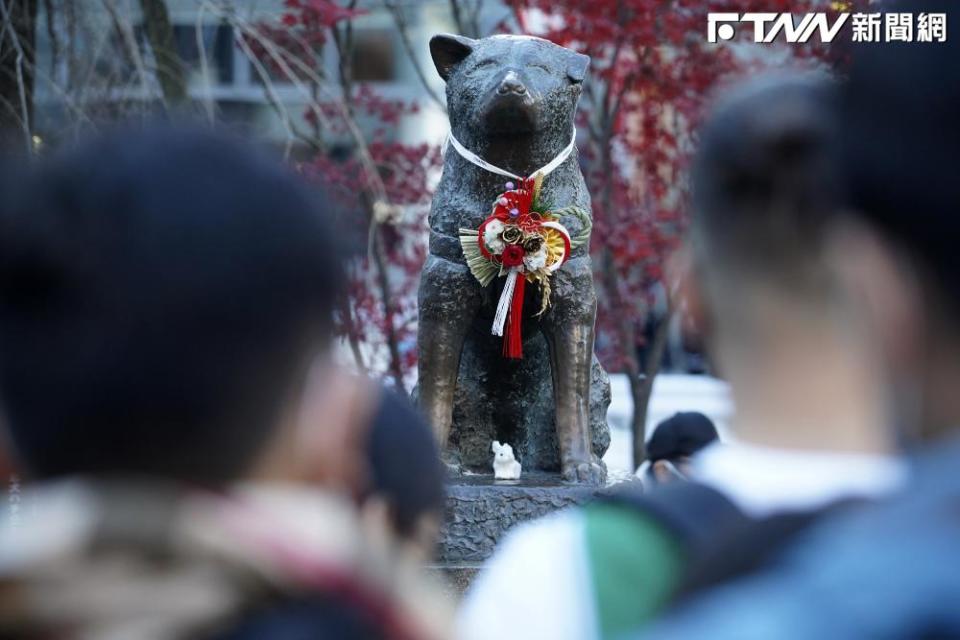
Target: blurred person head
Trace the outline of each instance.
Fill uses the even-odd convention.
[[[700,412],[679,412],[659,423],[656,427],[646,446],[648,466],[644,475],[649,482],[660,484],[685,480],[689,477],[691,457],[707,446],[719,440],[717,431],[712,421]]]
[[[246,474],[284,422],[311,363],[327,349],[331,331],[331,312],[340,279],[335,237],[318,201],[287,169],[232,140],[213,133],[163,128],[119,131],[86,142],[46,161],[19,185],[0,220],[0,394],[18,464],[33,478],[136,475],[160,477],[205,485],[222,485]]]
[[[960,233],[960,184],[955,173],[960,149],[960,48],[955,37],[958,26],[956,2],[924,0],[883,5],[885,11],[944,13],[948,22],[946,42],[894,42],[855,48],[848,78],[839,92],[839,111],[843,126],[839,132],[840,152],[851,215],[842,220],[830,255],[860,313],[860,323],[880,358],[891,398],[895,398],[898,422],[921,437],[934,437],[960,424],[960,396],[956,392],[960,379],[960,264],[956,246]]]
[[[435,438],[428,423],[408,399],[400,397],[396,392],[383,390],[380,394],[378,407],[370,426],[366,452],[366,459],[370,476],[369,489],[364,500],[364,508],[382,510],[389,527],[402,542],[421,558],[429,557],[436,542],[444,507],[444,472]]]
[[[770,446],[813,450],[886,451],[891,447],[881,395],[869,350],[849,321],[845,301],[839,294],[836,279],[824,258],[827,230],[840,205],[840,185],[831,146],[837,135],[833,82],[823,73],[764,76],[735,87],[720,100],[703,129],[693,172],[693,211],[686,296],[689,311],[707,338],[720,373],[730,381],[737,412],[735,426],[739,439]]]
[[[444,505],[444,473],[435,439],[426,420],[407,398],[363,376],[357,376],[341,368],[322,365],[308,377],[296,425],[260,461],[255,476],[261,480],[289,480],[294,472],[298,481],[328,488],[350,496],[371,530],[385,535],[383,546],[400,546],[408,558],[425,559],[434,549]],[[298,471],[291,471],[291,462]]]

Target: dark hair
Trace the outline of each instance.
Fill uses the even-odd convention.
[[[916,17],[925,12],[945,13],[948,24],[946,42],[896,42],[854,47],[849,77],[840,90],[839,108],[844,125],[839,138],[850,206],[915,256],[919,264],[925,267],[955,313],[960,307],[960,262],[957,258],[957,240],[960,235],[960,180],[957,175],[957,160],[960,155],[960,58],[956,2],[941,0],[913,0],[883,7],[884,11],[908,11]]]
[[[164,128],[118,131],[89,141],[41,165],[24,181],[0,219],[0,394],[18,457],[33,475],[136,473],[217,484],[242,475],[268,437],[309,356],[328,342],[332,308],[340,277],[330,227],[313,194],[282,165],[216,133]]]
[[[372,475],[372,493],[383,497],[390,507],[394,524],[401,535],[409,536],[415,533],[415,526],[421,516],[432,513],[440,515],[444,504],[444,473],[435,439],[426,419],[412,406],[410,401],[393,392],[384,390],[371,427],[367,452]]]
[[[714,271],[733,274],[739,282],[744,273],[755,278],[760,276],[795,290],[818,291],[821,277],[809,255],[818,250],[825,221],[839,204],[839,188],[830,144],[837,132],[833,110],[833,85],[824,74],[809,72],[787,77],[766,76],[739,86],[720,102],[703,128],[693,171],[693,247],[699,263]]]
[[[647,458],[651,463],[660,460],[668,460],[672,461],[691,456],[710,444],[718,440],[719,436],[713,422],[704,414],[697,412],[679,412],[659,423],[647,444]]]

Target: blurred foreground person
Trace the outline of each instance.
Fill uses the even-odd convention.
[[[699,585],[758,569],[819,515],[845,502],[883,497],[902,483],[905,470],[894,455],[894,440],[874,353],[851,327],[848,304],[835,294],[838,284],[823,262],[824,230],[839,206],[839,188],[828,148],[836,133],[831,107],[832,87],[825,77],[815,74],[792,78],[763,78],[739,89],[722,101],[702,135],[694,177],[695,202],[684,292],[690,312],[708,340],[715,360],[731,387],[737,410],[731,427],[737,441],[712,444],[693,456],[685,475],[694,482],[666,484],[639,496],[635,490],[620,491],[584,509],[568,511],[517,529],[507,537],[468,597],[459,615],[458,628],[464,638],[504,637],[516,628],[520,637],[581,638],[616,637],[641,627],[691,581]],[[738,540],[727,536],[762,526],[763,536],[751,547],[726,547]],[[723,550],[724,565],[706,564],[716,548]]]
[[[945,42],[893,43],[856,47],[849,79],[842,89],[839,111],[843,122],[840,144],[852,213],[838,224],[831,257],[850,295],[858,305],[861,330],[871,341],[888,384],[888,396],[910,433],[935,443],[917,458],[909,489],[880,505],[822,523],[765,574],[720,588],[682,610],[649,636],[659,638],[960,638],[960,510],[960,443],[956,440],[960,416],[960,272],[955,243],[960,234],[960,184],[954,176],[960,148],[960,48],[953,36]],[[948,17],[948,33],[960,27],[955,17],[956,3],[912,1],[883,9],[917,12],[941,12]]]
[[[707,448],[692,461],[691,477],[728,497],[744,514],[755,519],[787,511],[812,511],[846,498],[879,496],[898,487],[904,471],[894,456],[895,438],[874,353],[852,322],[850,304],[838,294],[838,282],[824,261],[826,230],[838,212],[840,189],[830,149],[837,130],[833,109],[833,85],[824,74],[807,74],[763,77],[734,88],[717,105],[702,131],[693,173],[694,207],[684,295],[695,322],[707,336],[713,357],[730,386],[736,410],[731,427],[737,441]]]
[[[310,435],[308,443],[294,443],[314,449],[307,456],[314,461],[310,482],[352,496],[363,518],[376,530],[385,535],[384,545],[397,545],[398,557],[420,565],[432,558],[444,509],[444,472],[435,438],[426,420],[409,399],[376,384],[367,378],[336,369],[325,368],[317,379],[318,384],[310,385],[301,409],[301,422]],[[302,453],[290,451],[276,458],[276,464],[282,469]]]
[[[709,445],[720,440],[714,424],[707,416],[698,412],[679,412],[658,424],[646,444],[646,460],[637,473],[647,486],[653,487],[659,484],[688,480],[691,471],[691,457]]]
[[[0,636],[7,638],[420,638],[441,636],[434,619],[423,616],[421,587],[368,528],[352,497],[362,492],[363,483],[323,484],[334,460],[349,457],[358,469],[361,456],[327,432],[339,433],[343,398],[328,401],[328,423],[304,421],[302,398],[333,382],[334,374],[325,365],[340,267],[331,225],[311,193],[279,165],[215,134],[162,129],[124,132],[94,140],[44,164],[16,190],[15,202],[0,218],[0,396],[18,467],[24,470],[19,517],[0,526]],[[362,471],[337,471],[334,478],[362,477]]]
[[[445,475],[435,437],[427,421],[406,397],[400,397],[396,392],[384,392],[371,425],[367,454],[367,465],[370,470],[369,495],[365,496],[364,505],[379,504],[386,519],[388,532],[405,547],[404,557],[423,563],[431,558],[439,535],[445,502],[444,487]]]

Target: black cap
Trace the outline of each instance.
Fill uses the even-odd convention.
[[[702,413],[696,412],[679,412],[658,424],[652,436],[647,444],[647,459],[651,462],[663,459],[671,459],[690,456],[718,439],[718,433],[712,421]]]

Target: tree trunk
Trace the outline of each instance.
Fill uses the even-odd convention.
[[[451,14],[458,34],[475,39],[482,37],[480,19],[484,4],[484,0],[474,0],[470,2],[466,0],[449,0]],[[526,32],[520,9],[516,6],[513,12],[521,28],[521,32]]]
[[[653,383],[659,371],[662,360],[668,341],[670,324],[673,317],[673,306],[669,304],[667,313],[657,326],[654,336],[649,348],[649,355],[646,367],[642,377],[638,376],[631,378],[631,393],[634,405],[632,420],[633,452],[633,465],[634,469],[638,468],[645,459],[646,424]]]
[[[367,368],[360,349],[358,334],[354,321],[349,292],[344,290],[339,297],[339,304],[343,328],[355,362],[359,371],[363,374],[367,374]]]
[[[398,390],[406,392],[403,377],[402,364],[394,321],[394,309],[387,268],[384,257],[386,251],[379,229],[374,229],[375,236],[375,247],[373,253],[377,278],[384,309],[384,328],[390,359],[390,368]],[[371,225],[376,225],[376,222],[371,215]]]
[[[156,73],[167,108],[176,108],[185,104],[188,98],[186,78],[182,61],[176,49],[169,13],[165,0],[140,0],[146,36],[152,50],[156,66]]]
[[[32,149],[35,48],[35,35],[38,6],[37,0],[0,0],[0,147],[19,145],[29,153]]]

